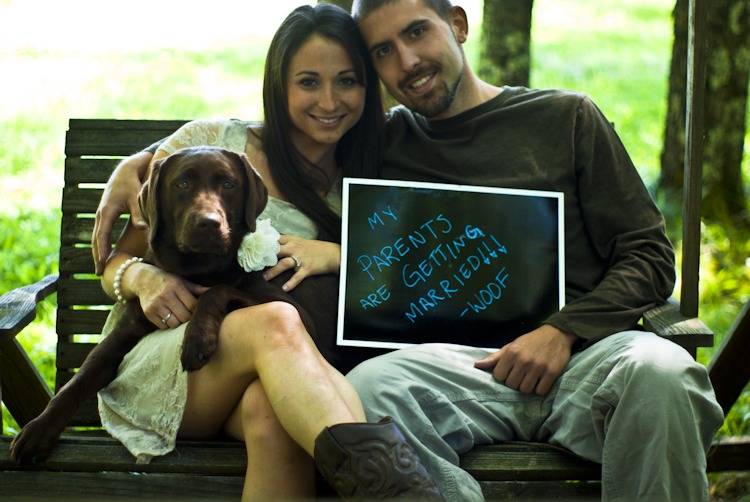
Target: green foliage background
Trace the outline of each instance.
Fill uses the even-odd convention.
[[[0,200],[0,294],[58,271],[59,208],[62,180],[64,139],[68,118],[137,118],[182,119],[220,117],[261,118],[261,76],[268,38],[238,37],[233,41],[199,49],[177,49],[119,50],[84,53],[51,49],[0,51],[0,67],[24,78],[18,88],[5,89],[0,107],[0,176],[4,193]],[[615,125],[648,186],[653,186],[658,176],[666,101],[668,68],[672,41],[671,0],[612,0],[582,3],[575,0],[536,0],[534,7],[532,85],[536,87],[561,87],[583,91],[590,95]],[[750,299],[750,238],[731,229],[704,226],[701,280],[701,318],[717,333],[717,348],[744,303]],[[43,302],[37,319],[19,338],[50,383],[54,377],[54,327],[55,297]],[[728,417],[719,435],[750,434],[750,394],[747,389]],[[668,218],[669,234],[680,249],[680,201],[658,200]],[[466,47],[471,61],[477,61],[479,37],[475,28]],[[18,427],[3,409],[3,431],[13,433]],[[708,363],[716,348],[699,350],[699,361]],[[747,178],[750,141],[746,141],[744,170]],[[477,17],[472,26],[481,25]]]

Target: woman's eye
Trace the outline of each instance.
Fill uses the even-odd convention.
[[[301,86],[306,87],[313,87],[317,86],[318,82],[314,79],[308,78],[309,79],[304,79],[299,82]]]
[[[375,52],[375,56],[378,57],[383,57],[387,55],[390,51],[390,47],[381,47]]]
[[[350,77],[345,77],[347,78],[343,78],[340,80],[340,84],[347,87],[357,85],[358,82],[357,82],[356,78]]]

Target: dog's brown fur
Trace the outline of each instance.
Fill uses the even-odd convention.
[[[296,306],[304,323],[325,356],[332,360],[335,336],[337,279],[335,275],[307,277],[289,296],[278,287],[291,273],[284,274],[272,283],[264,280],[259,272],[245,273],[237,262],[237,251],[244,235],[255,230],[257,217],[266,205],[267,193],[265,186],[244,155],[212,147],[197,147],[182,150],[156,163],[140,195],[141,210],[149,224],[150,251],[145,260],[196,283],[212,287],[200,297],[195,311],[186,329],[181,357],[183,368],[189,371],[199,370],[206,363],[216,349],[219,327],[225,315],[235,309],[272,301],[286,301]],[[21,431],[12,444],[11,455],[19,464],[28,465],[46,460],[69,421],[83,402],[112,381],[123,358],[141,338],[155,329],[143,314],[138,301],[128,301],[110,334],[93,349],[76,374],[52,399],[44,411]]]

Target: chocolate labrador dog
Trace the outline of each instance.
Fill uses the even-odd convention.
[[[144,260],[198,284],[212,287],[199,298],[191,320],[186,329],[181,358],[184,370],[193,371],[203,367],[216,349],[219,327],[224,317],[235,309],[272,301],[283,301],[293,303],[324,356],[341,369],[342,355],[334,351],[338,278],[334,275],[308,277],[288,295],[279,287],[291,275],[292,270],[269,283],[257,272],[246,273],[237,262],[237,251],[246,233],[255,231],[257,218],[267,203],[266,187],[245,156],[216,147],[196,147],[184,149],[156,162],[139,198],[143,214],[149,225],[150,250]],[[52,398],[45,410],[25,427],[12,443],[11,455],[18,464],[29,465],[46,459],[69,421],[83,402],[112,381],[124,356],[145,336],[155,330],[136,300],[124,304],[112,330],[90,353],[75,376]]]

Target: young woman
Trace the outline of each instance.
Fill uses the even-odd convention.
[[[396,452],[411,454],[394,422],[367,425],[359,398],[344,377],[320,354],[292,306],[277,301],[232,312],[221,325],[218,349],[203,369],[186,374],[179,364],[184,328],[203,288],[134,259],[147,250],[146,233],[129,224],[107,262],[102,279],[103,287],[114,298],[139,300],[148,318],[165,328],[144,338],[125,359],[114,382],[99,394],[102,424],[143,462],[174,449],[175,437],[206,438],[224,433],[247,443],[248,463],[243,499],[259,500],[314,497],[315,488],[312,455],[325,478],[342,495],[368,498],[401,495],[440,497],[417,458],[405,472]],[[281,235],[278,264],[268,271],[270,277],[292,268],[296,271],[285,287],[291,289],[309,275],[337,273],[340,263],[340,180],[341,174],[374,176],[380,156],[384,120],[377,79],[365,46],[351,17],[338,7],[323,4],[301,7],[292,12],[277,31],[268,53],[264,78],[265,125],[261,128],[235,120],[190,122],[165,141],[155,153],[154,161],[182,147],[209,144],[245,153],[268,187],[269,202],[260,219],[268,218]],[[387,479],[366,479],[364,471],[339,463],[341,456],[355,457],[356,444],[366,441],[382,445],[388,453]],[[377,485],[394,491],[373,491]]]

